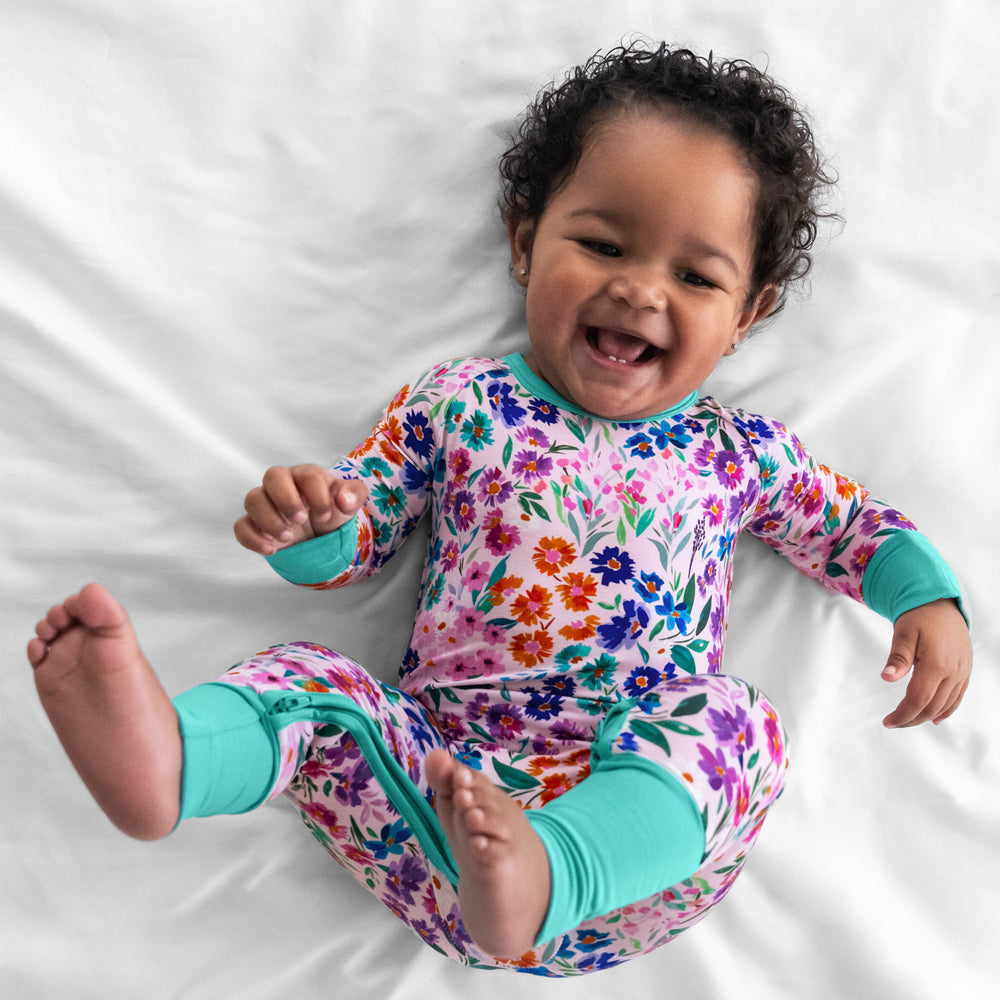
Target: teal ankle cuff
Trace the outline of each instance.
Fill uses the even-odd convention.
[[[180,819],[247,812],[259,806],[267,797],[277,778],[280,753],[276,736],[263,719],[265,713],[256,692],[249,688],[215,682],[201,685],[173,699],[178,718],[183,744],[183,768]]]
[[[691,876],[702,863],[705,847],[705,833],[701,814],[692,796],[673,775],[644,759],[622,754],[601,762],[600,768],[578,785],[540,809],[528,810],[525,814],[549,854],[552,887],[549,908],[535,945],[549,941],[593,918],[647,898]]]

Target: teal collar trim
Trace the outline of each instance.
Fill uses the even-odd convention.
[[[564,410],[596,420],[606,420],[568,401],[543,379],[532,371],[521,353],[512,353],[501,359],[510,369],[522,386],[538,397]],[[658,421],[674,416],[688,409],[698,398],[698,393],[694,391],[668,410],[647,417],[628,421],[607,420],[608,423],[628,424]]]

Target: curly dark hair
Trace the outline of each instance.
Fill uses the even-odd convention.
[[[711,53],[704,58],[687,49],[672,50],[663,42],[655,50],[639,42],[598,53],[569,73],[563,84],[547,89],[529,106],[509,149],[500,157],[501,207],[507,219],[539,219],[553,193],[574,171],[590,130],[610,117],[629,110],[658,109],[713,130],[734,142],[758,180],[755,231],[754,271],[748,299],[752,301],[768,285],[778,286],[779,294],[772,316],[784,305],[787,286],[808,274],[820,219],[836,217],[836,213],[822,211],[822,193],[835,182],[817,150],[810,125],[790,94],[755,66],[744,60],[715,61]]]

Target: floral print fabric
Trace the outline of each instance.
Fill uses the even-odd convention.
[[[598,919],[509,963],[482,954],[465,935],[454,887],[431,865],[400,815],[386,800],[349,732],[298,722],[282,731],[284,768],[273,791],[293,798],[312,832],[336,858],[435,949],[466,964],[562,976],[608,967],[661,945],[705,915],[727,893],[782,786],[788,758],[777,710],[753,687],[721,672],[735,541],[746,529],[831,589],[860,600],[864,567],[884,537],[913,525],[858,484],[814,462],[793,434],[777,422],[692,397],[667,414],[641,422],[613,422],[580,413],[559,399],[516,356],[505,360],[469,359],[442,364],[396,395],[369,439],[332,471],[367,482],[371,495],[359,522],[354,563],[319,588],[340,586],[381,569],[420,518],[430,516],[431,528],[415,624],[397,689],[380,684],[345,656],[306,644],[277,648],[235,668],[223,679],[268,691],[277,687],[347,693],[370,712],[395,756],[426,795],[422,761],[429,750],[443,745],[529,808],[538,808],[587,776],[594,754],[640,754],[667,769],[690,789],[706,823],[707,847],[702,867],[684,883]]]

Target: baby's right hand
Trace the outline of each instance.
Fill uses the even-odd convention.
[[[249,491],[245,501],[246,514],[237,521],[234,528],[237,539],[244,547],[266,556],[314,537],[335,531],[350,520],[363,505],[368,495],[367,487],[360,481],[339,479],[317,465],[307,464],[290,468],[272,467],[264,474],[262,486]]]

